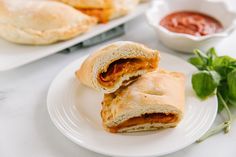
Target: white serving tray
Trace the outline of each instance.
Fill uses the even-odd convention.
[[[97,35],[107,31],[136,17],[142,14],[147,9],[148,5],[149,4],[140,4],[135,10],[128,15],[117,19],[113,20],[106,24],[100,24],[91,29],[90,31],[82,35],[70,40],[50,45],[42,46],[36,46],[20,45],[8,42],[4,40],[0,39],[0,71],[6,71],[26,64],[40,59],[47,56],[54,54],[60,51],[72,46]]]

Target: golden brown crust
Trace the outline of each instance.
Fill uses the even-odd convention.
[[[184,111],[185,93],[185,77],[182,73],[176,72],[170,72],[161,70],[148,73],[138,78],[139,79],[129,86],[114,93],[110,94],[105,94],[102,106],[101,116],[103,121],[104,126],[108,127],[116,126],[125,121],[133,117],[138,117],[144,114],[149,113],[160,113],[173,114],[177,115],[178,119],[175,123],[176,125],[182,117]]]
[[[139,0],[113,0],[112,11],[111,15],[110,15],[109,19],[113,19],[124,16],[128,14],[135,9],[138,4],[139,4]]]
[[[57,41],[66,40],[74,37],[80,34],[85,32],[94,25],[96,24],[96,19],[90,17],[69,6],[63,4],[58,2],[50,1],[25,1],[20,3],[15,1],[9,0],[2,0],[0,8],[0,36],[3,38],[12,42],[24,44],[49,44]]]

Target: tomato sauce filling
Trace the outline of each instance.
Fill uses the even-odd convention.
[[[105,86],[109,87],[114,85],[119,78],[126,74],[132,73],[139,70],[148,69],[148,70],[156,68],[157,64],[157,60],[155,59],[146,60],[137,58],[131,58],[129,59],[120,59],[111,63],[106,71],[99,74],[98,79],[99,83],[100,83]]]
[[[174,114],[157,113],[149,113],[151,114],[146,114],[142,115],[139,117],[135,117],[131,118],[116,126],[110,127],[109,128],[110,131],[114,133],[117,133],[120,129],[128,127],[130,127],[143,124],[150,123],[173,123],[177,121],[178,119],[178,117]]]

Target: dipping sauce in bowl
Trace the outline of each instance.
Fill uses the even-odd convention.
[[[212,17],[202,13],[189,11],[178,11],[180,12],[175,12],[170,14],[165,17],[160,21],[160,25],[168,30],[172,32],[179,33],[189,34],[195,36],[204,36],[212,34],[217,33],[223,30],[223,26],[222,25],[219,21]]]

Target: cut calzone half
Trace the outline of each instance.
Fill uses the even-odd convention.
[[[53,1],[39,1],[27,0],[29,1],[21,0],[0,0],[0,37],[12,42],[22,44],[31,44],[35,45],[50,44],[58,41],[62,41],[67,40],[86,32],[93,26],[97,23],[96,19],[85,14],[69,6],[59,2]]]
[[[179,122],[183,116],[185,99],[185,77],[182,73],[176,72],[170,72],[162,70],[148,73],[138,78],[138,80],[134,82],[130,85],[126,87],[120,89],[113,93],[107,94],[104,95],[104,99],[102,103],[102,108],[101,115],[103,122],[104,127],[110,132],[114,133],[121,132],[133,132],[140,131],[155,130],[160,128],[164,128],[175,127]]]
[[[86,59],[78,71],[76,71],[76,75],[80,82],[88,86],[96,89],[105,93],[111,93],[115,91],[122,86],[126,86],[127,85],[136,79],[141,75],[148,72],[155,70],[157,67],[159,59],[159,54],[157,50],[153,50],[148,48],[141,44],[125,41],[121,41],[106,46],[95,52]]]

